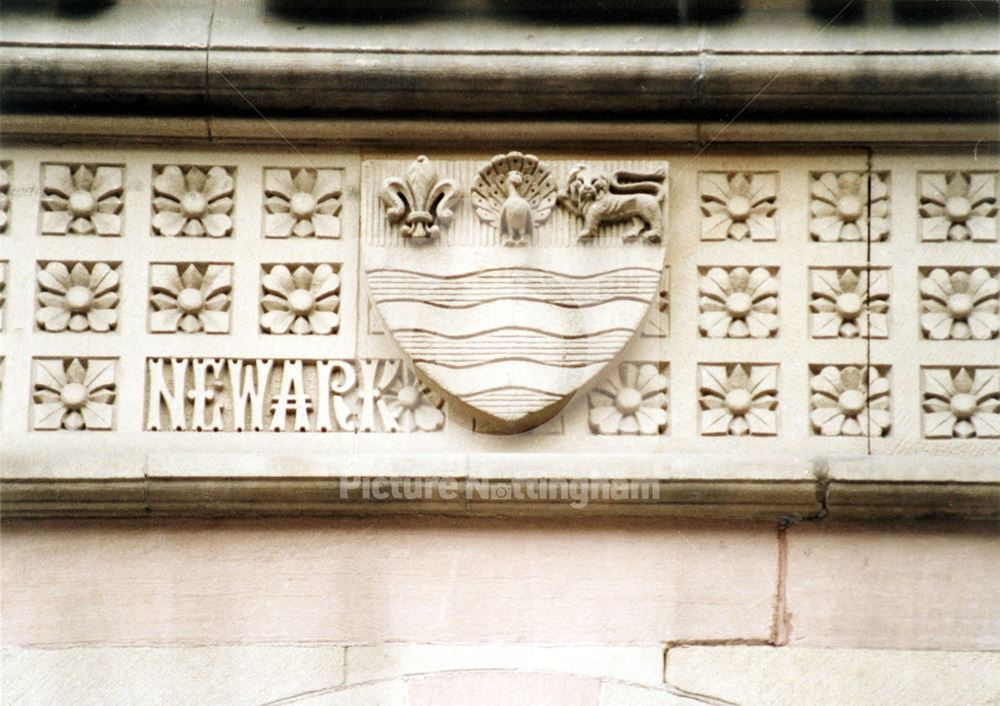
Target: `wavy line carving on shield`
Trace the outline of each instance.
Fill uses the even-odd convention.
[[[666,165],[662,162],[546,162],[513,151],[480,164],[466,159],[432,162],[424,156],[411,163],[383,160],[365,163],[362,254],[367,290],[384,323],[424,380],[477,420],[477,428],[511,434],[546,422],[619,356],[641,325],[658,290],[665,252]],[[469,194],[461,194],[462,183],[473,183]],[[415,249],[415,238],[425,242]]]

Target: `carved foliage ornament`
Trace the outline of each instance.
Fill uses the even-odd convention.
[[[184,167],[172,165],[162,168],[153,180],[154,193],[152,226],[156,234],[161,236],[222,237],[231,235],[233,227],[231,215],[233,204],[234,182],[231,170],[217,166],[206,169],[196,166]]]
[[[951,172],[924,174],[919,176],[920,194],[921,238],[925,241],[959,241],[968,240],[988,242],[997,240],[997,173]]]
[[[118,293],[119,277],[116,263],[50,262],[40,268],[37,275],[39,290],[37,297],[38,307],[36,318],[39,328],[52,332],[67,331],[83,331],[106,332],[115,329],[118,319]]]
[[[873,269],[835,269],[817,268],[810,272],[811,293],[810,306],[812,336],[818,338],[856,338],[860,336],[869,336],[873,338],[884,338],[888,336],[889,276],[888,271]]]
[[[750,270],[743,267],[729,268],[714,267],[701,274],[699,328],[704,336],[715,338],[767,338],[775,334],[778,327],[777,305],[778,286],[774,271],[767,268],[757,267]]]
[[[814,240],[822,242],[883,241],[888,237],[890,209],[889,204],[888,172],[863,173],[855,172],[826,172],[812,174],[810,210],[811,216],[810,231]]]
[[[69,359],[43,359],[35,361],[33,380],[33,428],[37,430],[110,430],[113,425],[113,405],[116,395],[115,360],[73,358]]]
[[[151,286],[150,301],[150,330],[159,333],[181,332],[186,333],[226,333],[229,329],[229,309],[231,300],[232,265],[189,263],[151,264],[150,279]]]
[[[4,310],[4,306],[6,302],[6,288],[8,264],[5,260],[0,263],[0,331],[2,329]]]
[[[825,436],[864,436],[881,437],[888,433],[891,423],[889,395],[889,383],[887,372],[874,366],[868,367],[829,365],[812,371],[811,386],[812,394],[810,418],[814,433]]]
[[[123,191],[122,168],[116,166],[72,164],[48,164],[43,166],[42,233],[49,235],[85,235],[120,236],[122,232],[121,212],[123,208],[122,195]]]
[[[341,225],[339,216],[341,208],[342,170],[301,168],[296,170],[284,169],[265,169],[265,193],[266,197],[265,236],[271,238],[303,237],[336,238],[341,237]]]
[[[589,424],[594,433],[605,435],[637,434],[642,435],[653,435],[663,433],[667,426],[667,391],[668,383],[665,373],[654,363],[622,363],[615,372],[599,384],[589,395]]]
[[[666,167],[665,162],[546,163],[533,156],[511,151],[479,164],[458,160],[434,164],[424,156],[413,162],[374,161],[365,165],[362,253],[367,288],[382,320],[413,363],[417,374],[434,390],[442,391],[477,420],[477,429],[510,433],[538,426],[556,414],[576,391],[603,372],[636,333],[658,293],[664,258]],[[664,411],[645,413],[646,403],[633,412],[622,412],[615,404],[595,404],[592,422],[603,433],[658,433],[666,423]],[[461,209],[460,180],[471,179],[471,208]],[[405,246],[418,238],[429,245],[415,250]],[[381,217],[377,199],[386,206]]]
[[[777,365],[748,365],[738,364],[733,366],[721,365],[700,365],[700,382],[701,434],[706,435],[775,435],[777,431]]]
[[[702,240],[747,239],[758,241],[771,241],[776,239],[777,227],[775,217],[778,179],[776,173],[708,172],[699,175],[702,217]]]
[[[1000,438],[1000,368],[963,368],[958,369],[940,368],[930,368],[923,371],[924,436],[931,439],[952,438]]]
[[[973,269],[967,268],[935,268],[921,273],[920,287],[921,307],[920,324],[926,337],[935,340],[955,339],[960,340],[988,340],[997,337],[1000,330],[1000,273],[982,267]]]
[[[275,334],[332,334],[339,329],[339,304],[340,278],[331,264],[309,265],[291,265],[277,264],[265,267],[262,284],[263,294],[261,299],[262,313],[260,319],[262,331]]]

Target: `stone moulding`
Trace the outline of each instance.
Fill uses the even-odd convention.
[[[264,111],[293,110],[320,115],[343,111],[409,114],[417,103],[422,110],[495,116],[510,113],[525,115],[564,112],[635,115],[693,113],[698,109],[714,116],[741,109],[771,79],[752,106],[753,115],[819,111],[825,116],[868,112],[886,115],[996,115],[997,88],[990,62],[997,44],[980,39],[974,52],[964,31],[948,32],[944,41],[933,27],[920,32],[884,33],[863,50],[831,44],[817,57],[817,31],[792,32],[789,41],[801,55],[760,46],[753,38],[787,29],[784,25],[746,26],[744,47],[725,41],[718,47],[713,33],[706,33],[707,45],[697,49],[684,28],[650,27],[648,40],[637,46],[632,35],[603,30],[586,52],[532,50],[516,40],[537,28],[529,24],[515,25],[498,39],[503,62],[484,61],[481,54],[470,50],[441,53],[440,46],[466,46],[483,32],[482,25],[436,25],[423,33],[432,41],[409,41],[408,51],[395,50],[401,40],[397,24],[370,39],[363,64],[357,63],[359,39],[349,33],[331,37],[320,46],[303,46],[302,36],[263,17],[228,18],[238,24],[245,47],[224,42],[198,47],[174,36],[159,46],[107,48],[111,39],[94,32],[90,43],[62,47],[43,40],[11,42],[0,53],[5,111],[43,106],[120,104],[125,112],[138,103],[150,108],[185,109],[198,113],[250,112],[248,102]],[[163,21],[140,3],[129,19],[132,25]],[[10,22],[9,35],[16,38],[31,29]],[[221,7],[215,21],[227,21]],[[274,35],[277,45],[260,40]]]
[[[554,468],[550,458],[509,459],[521,471],[514,474],[493,472],[503,459],[488,454],[442,455],[416,462],[398,455],[353,455],[339,459],[334,470],[329,459],[310,456],[282,459],[282,465],[297,467],[297,475],[282,475],[278,465],[242,454],[154,454],[145,457],[146,471],[113,479],[97,473],[88,478],[40,478],[8,468],[0,496],[0,512],[5,518],[187,516],[351,516],[437,514],[473,517],[502,516],[640,516],[775,521],[784,523],[823,519],[933,519],[1000,520],[1000,473],[988,459],[962,460],[960,470],[950,461],[907,457],[801,461],[761,459],[751,465],[728,459],[635,455],[608,457]],[[651,469],[647,476],[633,478],[620,472],[623,464]],[[6,465],[24,469],[24,458],[15,456]],[[405,472],[387,472],[402,466],[409,467]],[[352,466],[360,475],[349,475]]]

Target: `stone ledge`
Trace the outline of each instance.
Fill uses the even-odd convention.
[[[783,521],[814,518],[883,519],[943,518],[985,520],[1000,519],[1000,473],[989,460],[925,458],[837,460],[763,459],[755,466],[741,459],[631,454],[604,459],[563,454],[460,454],[420,457],[369,454],[341,457],[332,465],[315,457],[263,458],[234,454],[149,454],[141,472],[116,476],[93,471],[84,477],[34,470],[7,457],[0,489],[0,507],[5,517],[234,516],[361,515],[542,516],[567,515],[693,517]],[[646,468],[646,475],[635,475],[633,468]]]
[[[530,703],[539,706],[695,706],[707,704],[839,706],[845,704],[892,706],[919,703],[959,703],[970,706],[990,706],[1000,694],[1000,653],[802,648],[727,645],[671,647],[666,659],[666,684],[623,663],[635,653],[659,665],[663,656],[661,647],[627,648],[611,645],[369,645],[321,645],[297,647],[262,645],[142,647],[120,646],[41,648],[5,647],[2,656],[3,677],[10,693],[30,697],[33,704],[99,704],[103,706],[160,704],[167,695],[171,704],[213,704],[290,703],[329,706],[402,706]],[[350,658],[345,669],[341,657],[358,648],[379,658],[404,656],[403,664],[363,671],[366,678],[352,680]],[[408,672],[406,666],[420,666],[421,672]]]
[[[881,518],[886,519],[966,519],[995,520],[1000,518],[1000,483],[928,483],[900,481],[895,483],[851,483],[835,482],[830,484],[827,493],[827,509],[831,517],[849,519]]]
[[[871,517],[909,519],[917,518],[956,519],[971,518],[988,520],[1000,518],[1000,473],[994,458],[965,458],[952,462],[939,458],[886,456],[861,459],[840,459],[831,461],[828,466],[826,504],[830,516],[847,519]],[[961,469],[954,468],[960,462]]]

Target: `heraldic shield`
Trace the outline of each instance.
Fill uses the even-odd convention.
[[[477,428],[499,433],[516,433],[546,422],[617,357],[640,328],[657,293],[666,252],[667,163],[650,161],[542,160],[513,151],[484,162],[465,160],[375,160],[364,163],[361,255],[368,294],[387,327],[424,381],[477,420]]]

